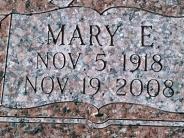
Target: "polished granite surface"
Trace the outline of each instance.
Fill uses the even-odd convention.
[[[184,118],[183,97],[183,46],[184,40],[182,36],[184,32],[183,23],[183,12],[184,0],[178,0],[99,0],[51,0],[49,1],[23,0],[12,1],[0,0],[0,18],[1,22],[0,31],[0,60],[1,96],[0,119],[1,123],[0,136],[5,137],[122,137],[183,137]],[[61,30],[63,37],[57,37],[57,35]],[[124,85],[126,81],[126,87],[120,87]]]

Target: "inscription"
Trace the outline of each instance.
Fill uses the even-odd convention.
[[[137,54],[134,54],[130,55],[128,59],[126,54],[122,54],[123,62],[122,61],[123,71],[129,71],[133,73],[134,72],[138,70],[147,71],[159,72],[161,71],[163,66],[161,62],[161,56],[157,54],[153,55],[151,60],[151,64],[149,64],[149,70],[148,67],[148,57],[146,53],[146,55],[141,57]],[[54,54],[50,53],[47,53],[44,57],[46,57],[45,61],[43,57],[39,52],[37,58],[37,69],[42,68],[41,63],[47,69],[52,69],[52,68],[60,70],[64,69],[66,66],[66,62],[67,58],[66,57],[68,57],[69,62],[72,69],[75,70],[82,54],[83,53],[79,53],[75,62],[73,58],[72,59],[72,54],[70,53],[69,52],[67,56],[66,55],[61,52],[58,52]],[[67,76],[64,78],[60,78],[57,76],[53,77],[51,76],[47,76],[42,78],[39,85],[41,88],[42,92],[46,94],[50,94],[53,92],[54,88],[55,85],[59,85],[59,87],[62,94],[65,90],[66,86],[70,86],[69,82],[69,78]],[[152,97],[156,97],[159,93],[161,88],[160,87],[160,83],[157,79],[152,79],[147,82],[147,91],[148,95]],[[143,83],[140,79],[135,79],[130,82],[130,93],[134,96],[138,96],[142,94],[143,90]],[[105,55],[107,54],[97,54],[95,60],[91,62],[101,63],[101,67],[95,67],[96,72],[97,71],[102,71],[106,69],[108,62],[109,61],[102,59],[107,56]],[[174,91],[172,88],[173,84],[173,80],[166,80],[164,83],[165,87],[163,91],[163,95],[166,97],[171,97],[174,95]],[[26,77],[26,82],[25,91],[28,92],[27,87],[28,83],[32,88],[32,91],[30,88],[30,92],[34,91],[36,94],[38,85],[37,83],[40,78],[36,77],[35,79],[30,79],[27,75]],[[91,78],[88,83],[90,83],[88,85],[95,90],[94,94],[93,95],[97,94],[100,90],[101,82],[98,78]],[[122,82],[122,86],[119,87],[117,91],[116,90],[117,95],[127,95],[125,94],[118,94],[120,90],[121,92],[127,84],[127,80],[125,79],[117,79],[116,81],[117,83]],[[86,95],[86,78],[87,80],[86,76],[82,81],[83,84],[81,92]],[[138,95],[133,93],[134,84],[136,84],[140,86],[140,92]],[[150,91],[155,91],[153,87],[156,87],[156,93],[152,95],[151,96]],[[133,69],[127,69],[127,63],[129,67],[131,62]],[[48,93],[44,90],[45,88],[49,83],[50,88],[47,88]],[[169,95],[165,94],[165,89],[167,89],[167,87],[170,94]],[[51,60],[53,67],[49,66],[49,59]],[[144,68],[140,69],[141,63],[143,62],[144,64]],[[60,65],[56,65],[56,60],[59,61]],[[49,55],[54,55],[51,59]],[[60,84],[64,84],[63,86]],[[60,55],[61,57],[58,56]],[[168,83],[170,82],[171,84]]]
[[[23,15],[13,14],[11,24],[8,50],[7,53],[7,62],[2,100],[2,104],[9,107],[20,108],[28,108],[58,102],[65,102],[74,101],[92,104],[98,108],[111,103],[120,103],[124,102],[145,105],[167,111],[176,112],[184,112],[182,97],[183,99],[183,61],[183,29],[180,25],[184,22],[182,18],[174,18],[165,17],[142,11],[135,11],[131,9],[113,9],[106,11],[103,16],[93,10],[86,8],[76,8],[61,9],[41,14]],[[133,12],[135,14],[130,21],[129,17]],[[114,19],[111,19],[112,15]]]

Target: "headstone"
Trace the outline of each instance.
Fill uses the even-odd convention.
[[[6,51],[6,61],[4,67],[4,76],[1,94],[1,105],[6,108],[19,109],[30,109],[57,103],[67,103],[71,102],[88,104],[98,109],[97,116],[104,116],[98,111],[107,105],[120,103],[134,104],[152,108],[171,113],[184,113],[184,87],[184,61],[183,63],[184,55],[184,30],[183,25],[184,21],[184,17],[175,17],[158,14],[135,8],[117,7],[108,9],[102,12],[100,12],[88,7],[75,6],[71,7],[64,7],[42,12],[29,14],[15,13],[10,14],[10,24],[7,48]],[[124,120],[119,118],[114,120],[113,119],[101,124],[88,123],[91,127],[102,128],[112,124],[134,125],[138,124],[142,125],[167,126],[183,126],[184,124],[181,120],[171,122],[164,120]],[[79,118],[60,119],[56,118],[26,118],[31,122],[45,122],[49,123],[53,122],[60,123],[86,123],[86,118],[79,119]],[[5,118],[6,122],[12,120],[16,122],[21,120],[12,117],[11,119]]]

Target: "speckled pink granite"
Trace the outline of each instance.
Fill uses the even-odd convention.
[[[118,125],[116,126],[109,126],[105,128],[99,129],[94,129],[86,125],[78,125],[70,124],[66,125],[58,124],[51,124],[37,123],[33,124],[29,123],[23,123],[27,120],[20,120],[21,123],[1,123],[0,135],[3,137],[71,137],[141,137],[183,137],[183,127],[169,127],[125,126]],[[1,116],[6,116],[41,117],[66,117],[64,118],[81,117],[86,118],[93,122],[103,122],[110,118],[113,119],[137,119],[160,120],[178,120],[182,121],[184,117],[183,114],[170,113],[146,106],[137,105],[133,104],[116,104],[108,105],[101,109],[100,108],[100,113],[103,113],[103,116],[95,116],[98,110],[89,104],[76,103],[70,102],[72,103],[60,103],[37,108],[29,109],[23,109],[19,110],[1,107],[0,112]],[[118,6],[124,6],[142,8],[149,11],[156,12],[160,14],[171,16],[183,16],[183,1],[161,0],[156,1],[156,0],[145,1],[137,0],[139,1],[129,0],[113,0],[115,1],[109,0],[96,1],[90,0],[80,1],[74,0],[73,3],[64,1],[72,6],[78,5],[92,8],[101,11],[109,7]],[[3,0],[0,3],[0,13],[4,14],[0,18],[3,19],[5,15],[11,12],[11,11],[20,13],[24,13],[37,12],[54,9],[58,7],[61,3],[56,0],[48,3],[46,0],[38,1],[31,0],[23,1],[7,2]],[[1,69],[1,79],[3,76],[3,72],[5,57],[5,51],[7,42],[8,32],[10,18],[9,16],[2,21],[0,32],[0,46],[1,53],[0,59],[2,64]]]

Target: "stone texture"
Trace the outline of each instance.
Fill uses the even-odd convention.
[[[183,11],[183,2],[182,0],[177,1],[173,0],[99,0],[101,1],[97,0],[75,0],[73,3],[73,5],[84,5],[82,6],[90,7],[98,11],[102,11],[101,12],[108,8],[117,6],[122,7],[126,6],[128,7],[132,7],[139,8],[153,12],[154,12],[165,15],[174,16],[181,16],[184,14]]]
[[[142,11],[132,10],[131,8],[123,9],[111,9],[101,15],[90,9],[81,7],[79,8],[74,8],[57,10],[42,14],[30,15],[32,16],[25,15],[13,14],[11,24],[7,63],[4,85],[3,98],[2,104],[8,107],[19,108],[29,108],[57,102],[77,101],[91,104],[99,108],[107,104],[122,102],[146,105],[166,111],[175,112],[184,112],[183,101],[183,58],[183,34],[184,30],[181,26],[184,22],[183,18],[169,18]],[[60,38],[56,44],[51,42],[48,46],[48,24],[50,24],[53,30],[59,31],[62,24],[66,24],[65,28],[64,41],[65,45],[60,46]],[[153,29],[152,38],[145,44],[154,43],[153,48],[147,47],[143,47],[141,43],[141,25],[148,26],[152,25]],[[90,33],[89,29],[92,21],[94,26],[98,25],[102,31],[99,35],[99,43],[94,38],[91,46],[90,44]],[[70,46],[72,35],[76,27],[76,23],[80,25],[80,29],[84,45],[80,45],[80,39],[73,41]],[[102,71],[97,70],[103,67],[96,62],[96,55],[106,53],[104,60],[107,62],[107,67]],[[101,83],[100,91],[95,93],[97,88],[93,89],[88,82],[91,78],[98,78]],[[109,25],[111,33],[118,29],[114,38],[113,46],[111,46],[111,39],[104,25]],[[68,79],[65,90],[62,95],[60,92],[60,86],[57,81],[57,77],[59,77],[60,83],[64,83]],[[117,79],[126,79],[127,85],[117,92],[121,84],[117,83]],[[71,51],[73,59],[76,63],[76,68],[74,70],[68,55]],[[134,70],[137,64],[133,63],[138,61],[138,59],[132,60],[131,57],[136,58],[140,58],[140,66],[138,70]],[[86,78],[86,95],[81,94],[83,90],[83,79]],[[147,83],[151,80],[156,86],[151,90],[146,90],[151,88]],[[135,89],[130,89],[132,80],[139,79],[134,84]],[[46,68],[41,59],[41,56],[46,62],[48,59],[48,68]],[[141,83],[145,87],[141,93],[136,91],[136,89],[140,91]],[[65,55],[66,65],[63,64],[64,56],[57,52],[61,52]],[[38,90],[36,92],[30,84],[34,84],[35,80],[37,84],[33,86]],[[126,92],[126,96],[119,96],[117,93],[122,93]],[[77,56],[81,53],[80,59],[76,62]],[[27,76],[32,83],[28,83],[26,76]],[[124,72],[124,65],[128,66]],[[160,89],[157,94],[157,86]],[[122,56],[126,54],[126,59]],[[147,58],[145,60],[145,54],[147,54]],[[143,63],[147,61],[147,66]],[[92,83],[97,83],[96,79]],[[49,59],[45,58],[47,54]],[[123,61],[126,60],[126,65]],[[48,78],[45,81],[44,77]],[[156,96],[152,95],[159,94]]]
[[[108,126],[107,128],[99,129],[95,129],[89,128],[84,125],[58,125],[48,124],[12,123],[1,123],[1,129],[0,133],[2,137],[64,137],[68,137],[68,135],[71,137],[183,137],[183,127],[152,127],[130,126]],[[162,111],[152,108],[139,105],[127,104],[120,104],[109,105],[99,111],[105,115],[102,117],[97,117],[92,114],[97,112],[97,110],[86,104],[69,103],[65,104],[51,105],[39,108],[18,110],[14,109],[6,108],[1,107],[1,115],[7,115],[12,116],[16,115],[27,116],[45,116],[66,117],[70,117],[74,116],[85,117],[92,121],[97,122],[106,120],[108,118],[129,118],[133,119],[137,118],[148,119],[158,119],[179,120],[183,120],[183,114],[170,113]],[[92,1],[88,0],[84,1],[78,1],[73,1],[73,5],[78,5],[90,7],[99,11],[102,11],[108,7],[126,5],[130,7],[136,7],[153,11],[161,14],[168,15],[179,16],[183,15],[183,1],[166,0],[164,1],[159,0],[143,1],[133,1],[135,0],[120,1],[116,0],[112,1],[108,0],[98,1]],[[25,1],[21,2],[17,0],[18,1],[4,1],[2,0],[0,6],[0,11],[2,14],[6,14],[12,11],[12,10],[17,12],[24,13],[24,12],[29,13],[34,11],[38,12],[55,8],[58,8],[52,4],[48,5],[47,1],[30,1],[34,3],[26,6]],[[3,27],[1,27],[1,35],[0,40],[2,52],[1,56],[2,61],[4,61],[5,51],[5,47],[7,43],[8,29],[10,17],[3,21]]]
[[[10,0],[12,1],[1,0],[0,3],[0,13],[3,14],[7,14],[13,11],[13,12],[24,13],[36,12],[36,11],[38,12],[43,11],[54,8],[55,6],[47,1],[48,0],[39,0],[41,1],[33,0],[14,0],[16,1]]]
[[[175,137],[182,137],[183,129],[184,128],[176,128],[150,127],[133,127],[129,126],[125,127],[121,126],[114,126],[102,129],[93,129],[89,128],[84,125],[60,125],[40,124],[26,124],[22,123],[20,124],[4,124],[2,125],[3,129],[1,129],[0,134],[1,132],[1,136],[8,137],[17,137],[21,136],[33,138],[36,137],[44,138],[61,137],[74,137],[72,138],[81,137],[136,137],[140,138],[145,137],[156,137],[160,138]]]

